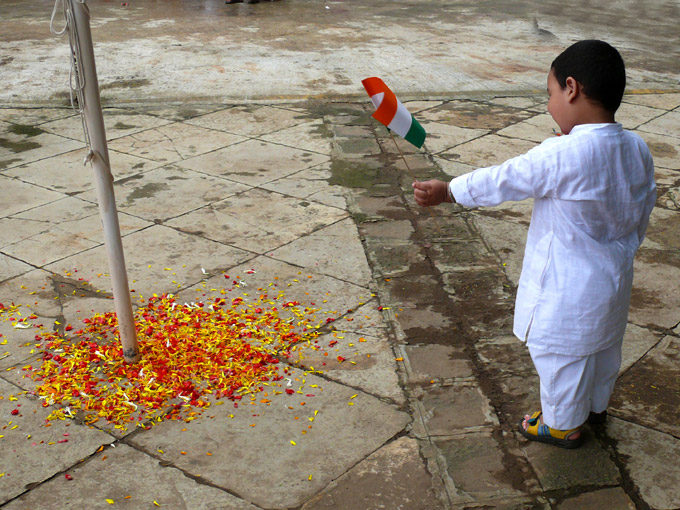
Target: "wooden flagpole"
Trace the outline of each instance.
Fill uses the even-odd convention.
[[[390,136],[398,150],[401,157],[405,164],[410,176],[411,176],[416,183],[418,180],[415,174],[410,167],[407,162],[406,158],[393,135],[391,130],[388,127],[388,132]],[[431,208],[427,208],[430,215],[439,234],[444,235]]]

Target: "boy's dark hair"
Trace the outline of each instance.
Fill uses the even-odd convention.
[[[608,111],[615,112],[620,105],[625,87],[626,79],[624,62],[618,51],[606,42],[595,40],[582,40],[565,49],[552,63],[551,68],[561,88],[565,89],[567,78],[571,76],[582,85],[583,91],[588,98],[599,103]]]

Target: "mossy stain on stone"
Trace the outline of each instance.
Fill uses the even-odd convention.
[[[42,129],[34,126],[21,124],[13,124],[7,129],[12,133],[18,135],[29,137],[34,137],[44,133]]]

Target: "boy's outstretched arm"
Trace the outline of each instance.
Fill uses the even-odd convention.
[[[428,181],[417,181],[412,184],[414,191],[414,198],[418,204],[425,207],[438,205],[444,202],[453,202],[448,190],[448,183],[438,180],[430,180]]]

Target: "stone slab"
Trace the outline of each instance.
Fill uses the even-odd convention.
[[[658,205],[662,206],[669,209],[676,211],[680,211],[680,186],[671,187],[664,193],[658,198]]]
[[[674,170],[680,170],[680,160],[677,158],[680,153],[680,139],[676,138],[643,131],[635,131],[641,136],[648,146],[653,157],[655,166],[656,167],[666,168]]]
[[[395,239],[387,239],[375,240],[371,238],[367,238],[365,244],[368,256],[372,263],[374,276],[381,277],[394,277],[409,274],[411,265],[418,264],[422,264],[425,260],[425,254],[423,248],[410,241],[406,241]]]
[[[372,334],[336,331],[319,337],[313,348],[304,348],[297,351],[299,363],[302,367],[323,371],[324,377],[362,390],[369,394],[393,401],[400,405],[405,403],[405,396],[400,384],[394,352],[390,344],[388,335],[384,332],[377,337]]]
[[[488,133],[488,130],[472,129],[466,128],[439,122],[423,120],[422,125],[427,134],[425,145],[428,151],[437,154],[450,150],[452,148]],[[429,116],[420,114],[426,119]]]
[[[680,138],[680,135],[677,130],[677,126],[680,125],[680,113],[676,111],[665,112],[662,110],[655,110],[656,116],[639,127],[640,131],[653,133],[671,137]]]
[[[443,173],[450,178],[454,178],[473,171],[476,169],[476,166],[463,163],[454,160],[450,160],[437,156],[433,156],[433,160]]]
[[[371,292],[366,288],[303,268],[267,257],[261,256],[250,260],[242,265],[234,266],[229,269],[229,280],[222,274],[208,277],[202,282],[178,294],[182,301],[194,301],[198,298],[219,297],[225,295],[220,292],[226,289],[228,295],[248,295],[257,296],[263,293],[283,293],[287,301],[298,301],[300,306],[318,309],[317,316],[323,323],[328,319],[336,319],[349,314],[349,310],[354,310],[371,300]],[[240,286],[230,286],[230,281],[234,282],[237,276]],[[339,329],[345,329],[346,323]],[[211,271],[210,275],[216,274]],[[371,321],[367,325],[375,322]]]
[[[665,260],[654,259],[646,261],[641,252],[636,260],[634,266],[635,275],[632,290],[629,317],[629,321],[642,327],[655,326],[663,328],[671,328],[678,324],[678,320],[676,311],[680,305],[680,268],[664,263]]]
[[[3,248],[3,251],[9,255],[23,261],[36,267],[42,267],[62,259],[79,254],[97,246],[99,243],[94,242],[76,235],[58,229],[53,230],[40,233]]]
[[[657,207],[652,212],[646,234],[646,241],[650,241],[643,245],[643,249],[671,250],[675,251],[680,249],[680,242],[678,238],[680,235],[680,230],[677,224],[677,215],[675,211]],[[677,173],[676,179],[680,179],[680,173]]]
[[[655,129],[659,124],[663,125],[663,122],[659,123],[655,120],[663,116],[666,112],[663,110],[651,107],[622,102],[616,113],[616,122],[621,123],[624,129],[630,130],[641,129],[651,132],[656,132]],[[667,131],[659,134],[670,134]]]
[[[0,175],[0,187],[4,190],[0,198],[0,216],[4,218],[60,199],[65,197],[64,194],[53,191],[2,175]]]
[[[68,234],[89,240],[99,245],[105,243],[105,237],[101,217],[98,211],[96,213],[77,219],[72,220],[67,222],[63,222],[58,225],[59,230],[66,232]],[[137,232],[153,225],[153,223],[138,217],[118,211],[118,220],[121,236],[125,236],[134,232]]]
[[[472,222],[476,228],[501,262],[503,270],[512,284],[517,286],[522,269],[525,245],[533,205],[531,201],[518,202],[513,202],[505,204],[496,208],[481,209],[473,213]]]
[[[28,134],[16,134],[6,127],[7,123],[0,125],[0,166],[0,171],[72,151],[83,148],[83,142],[73,140],[45,132],[44,130],[37,128]]]
[[[677,405],[680,392],[678,385],[680,378],[680,342],[676,337],[666,336],[659,344],[652,349],[633,366],[619,379],[610,403],[610,408],[616,416],[653,429],[675,435],[680,437],[680,410]]]
[[[80,240],[80,244],[85,244],[88,240],[96,245],[104,243],[104,235],[100,214],[96,203],[69,196],[50,203],[39,206],[6,218],[0,219],[0,227],[5,234],[0,242],[0,248],[20,250],[22,243],[26,244],[34,237],[49,235],[53,235],[56,242],[65,243],[62,247],[62,252],[71,250],[65,240],[69,238]],[[152,225],[152,223],[128,214],[118,211],[118,220],[120,231],[122,236]],[[28,259],[36,259],[42,255],[24,250]],[[14,248],[10,247],[17,244],[21,245]],[[47,249],[55,251],[53,247]]]
[[[499,417],[502,416],[501,420],[512,425],[513,430],[517,423],[527,414],[531,414],[540,409],[540,381],[532,365],[523,365],[521,369],[513,373],[497,379],[495,381],[501,393],[494,395],[494,401],[499,403],[498,407]],[[522,369],[525,373],[525,375],[520,374]]]
[[[369,335],[377,337],[386,336],[390,336],[391,326],[380,307],[375,294],[371,293],[370,298],[366,299],[353,309],[351,313],[349,312],[339,321],[333,323],[333,328],[340,332],[351,332],[358,335]]]
[[[455,147],[439,154],[443,158],[462,162],[477,167],[483,167],[500,164],[513,157],[523,154],[536,145],[536,143],[514,138],[506,138],[493,134],[492,134],[458,145]]]
[[[490,10],[487,5],[472,4],[463,12],[454,6],[433,12],[423,0],[398,6],[383,0],[351,9],[339,2],[322,5],[307,1],[293,4],[218,6],[208,11],[179,2],[154,6],[138,11],[115,4],[102,4],[92,13],[97,54],[100,83],[104,100],[118,103],[136,101],[189,103],[193,101],[218,103],[288,98],[312,99],[363,94],[359,82],[366,75],[390,76],[389,85],[399,94],[422,99],[463,92],[484,92],[495,98],[502,92],[544,91],[549,63],[569,41],[586,38],[604,24],[609,39],[627,42],[625,56],[631,89],[672,89],[677,86],[678,67],[666,45],[674,35],[675,5],[651,4],[643,13],[632,13],[623,5],[586,5],[577,13],[566,13],[558,2],[550,1],[537,10],[531,6],[497,1]],[[20,2],[11,5],[2,43],[13,58],[5,64],[9,81],[0,98],[7,104],[51,99],[52,103],[68,104],[68,45],[49,36],[49,16],[37,17]],[[384,21],[377,27],[369,23],[375,17]],[[291,38],[291,28],[306,27]],[[132,48],[120,42],[139,41]],[[223,51],[237,46],[239,51]]]
[[[265,183],[260,186],[263,189],[280,193],[290,196],[314,201],[329,206],[338,208],[344,210],[347,208],[346,191],[342,186],[329,185],[328,181],[332,176],[329,163],[323,163],[316,166],[296,173],[270,183]]]
[[[500,130],[508,126],[519,122],[534,114],[518,108],[480,100],[469,99],[463,100],[459,99],[448,101],[443,105],[428,109],[417,117],[430,121],[463,128],[482,130],[487,132]]]
[[[625,456],[626,462],[626,468],[631,478],[639,490],[640,495],[645,503],[656,510],[670,510],[680,507],[680,467],[677,461],[680,456],[680,440],[672,436],[625,421],[614,418],[607,423],[607,435],[615,440],[615,449],[619,455]]]
[[[322,154],[331,155],[331,149],[330,130],[324,123],[322,119],[318,119],[310,122],[306,122],[292,127],[285,128],[259,137],[263,140],[312,152],[317,152]]]
[[[147,451],[161,451],[160,458],[216,486],[228,490],[264,508],[286,508],[298,506],[375,451],[406,426],[410,418],[395,407],[351,388],[295,370],[290,377],[310,388],[314,384],[320,386],[314,390],[315,396],[278,394],[270,397],[271,403],[250,406],[245,403],[235,410],[230,404],[211,407],[209,415],[188,423],[167,421],[129,439],[132,444]]]
[[[207,129],[178,122],[157,127],[116,139],[109,144],[109,148],[112,150],[165,164],[187,159],[245,140],[243,137],[215,130]]]
[[[50,411],[40,406],[41,400],[26,395],[13,385],[0,378],[0,422],[2,426],[0,430],[0,444],[3,452],[0,482],[0,503],[4,503],[30,489],[34,484],[38,484],[67,469],[82,459],[92,454],[100,447],[111,443],[115,439],[106,433],[84,426],[75,425],[69,422],[54,421],[45,426],[45,420]],[[15,415],[10,414],[15,410],[19,412]],[[10,396],[18,399],[10,400]],[[41,462],[34,462],[39,458]]]
[[[502,497],[497,499],[479,500],[472,502],[451,505],[451,510],[554,510],[549,502],[545,497],[539,496],[533,497]]]
[[[83,164],[87,152],[85,148],[80,149],[12,168],[5,173],[7,175],[19,178],[23,181],[39,185],[55,191],[72,194],[96,188],[93,166]],[[117,181],[158,167],[161,163],[111,150],[109,154],[110,166],[113,177]]]
[[[362,224],[361,229],[364,236],[373,238],[374,239],[388,239],[409,240],[415,233],[412,223],[407,219],[402,220],[394,220],[384,221],[366,222]]]
[[[642,328],[629,323],[626,329],[624,336],[622,348],[622,363],[619,372],[619,376],[625,372],[640,360],[651,349],[660,342],[659,335],[648,329]]]
[[[206,238],[260,254],[268,253],[303,236],[346,217],[346,212],[302,199],[293,198],[258,189],[254,189],[239,195],[216,202],[176,219],[170,220],[167,224],[190,233],[197,233]]]
[[[85,462],[78,464],[26,494],[8,503],[5,508],[12,510],[35,508],[47,510],[60,510],[66,505],[78,508],[99,509],[112,508],[190,508],[200,510],[222,509],[227,510],[257,510],[257,507],[233,495],[190,478],[174,467],[164,466],[156,459],[124,444],[117,444],[115,448],[109,448],[94,455]]]
[[[446,504],[437,498],[431,486],[432,480],[421,459],[417,442],[409,437],[402,437],[386,445],[372,454],[337,480],[333,481],[325,490],[311,499],[303,506],[301,510],[320,510],[324,509],[343,510],[380,510],[389,508],[391,510],[435,510],[448,508]]]
[[[468,381],[445,386],[432,386],[413,393],[413,397],[417,398],[424,412],[423,421],[429,437],[445,437],[455,435],[470,429],[476,430],[482,427],[498,426],[498,420],[488,399],[477,384]],[[422,432],[414,424],[414,429],[417,433]]]
[[[34,267],[24,262],[0,253],[0,282],[26,273],[32,270]]]
[[[646,93],[630,94],[624,95],[624,102],[635,104],[639,104],[656,108],[660,108],[668,110],[671,110],[680,106],[680,93],[676,92],[670,92],[662,94]]]
[[[446,345],[431,344],[433,345],[410,345],[404,346],[408,358],[409,368],[409,383],[427,385],[433,382],[472,378],[474,376],[473,367],[468,357],[461,347]]]
[[[293,109],[282,107],[263,105],[243,105],[229,108],[190,119],[187,123],[193,125],[220,130],[248,137],[265,135],[298,125],[310,121],[305,115]]]
[[[158,127],[163,125],[170,124],[171,121],[156,117],[118,108],[104,108],[102,113],[104,122],[107,139],[109,141],[149,129]],[[80,115],[53,121],[41,125],[42,130],[83,142],[85,141],[85,135],[83,129],[83,124]]]
[[[132,176],[114,185],[117,206],[120,211],[151,221],[163,222],[248,190],[247,186],[228,180],[170,165]],[[92,190],[81,194],[82,198],[96,204],[98,195]]]
[[[500,135],[517,138],[537,143],[541,143],[547,139],[553,137],[561,129],[547,112],[542,114],[533,116],[523,121],[506,127],[497,132]]]
[[[362,286],[368,286],[371,280],[371,272],[355,225],[351,217],[325,227],[275,250],[271,253],[271,257],[343,280],[349,281]]]
[[[196,236],[191,236],[161,225],[155,225],[147,229],[123,237],[123,244],[130,288],[134,296],[150,297],[154,293],[160,294],[176,292],[180,288],[195,284],[205,278],[204,270],[214,275],[251,257],[247,252]],[[103,292],[112,293],[105,248],[101,246],[75,256],[67,258],[50,265],[48,269],[56,274],[63,274],[76,268],[81,276],[91,283],[94,288]]]
[[[526,477],[525,473],[518,473],[508,472],[504,463],[504,454],[495,438],[488,431],[467,434],[461,437],[446,440],[442,439],[435,441],[435,445],[439,448],[446,462],[446,471],[455,486],[456,493],[450,495],[453,504],[491,499],[524,496],[523,492],[515,487],[515,481]]]
[[[513,335],[498,335],[500,336],[483,339],[475,343],[475,349],[480,360],[487,368],[495,373],[497,377],[502,377],[510,375],[518,375],[523,377],[532,376],[537,376],[526,344]]]
[[[227,178],[240,183],[252,186],[256,186],[276,180],[328,161],[328,156],[259,140],[249,140],[180,162],[179,166],[212,175]]]
[[[12,366],[23,366],[26,361],[38,353],[35,336],[45,330],[50,332],[54,319],[46,317],[33,316],[30,310],[20,307],[14,313],[0,312],[0,372]],[[30,320],[29,317],[37,317]],[[44,328],[38,328],[41,324]]]
[[[577,449],[569,450],[533,441],[523,440],[522,449],[537,475],[544,491],[590,486],[605,487],[619,484],[621,480],[618,468],[611,459],[608,453],[592,435],[592,433],[585,427],[582,432],[587,435],[584,444]],[[516,436],[521,437],[518,431]]]
[[[16,108],[4,108],[0,109],[0,120],[19,125],[28,126],[38,126],[47,122],[76,115],[76,113],[71,107],[64,107],[60,108],[56,107],[52,108],[47,107],[38,109]]]
[[[566,498],[555,507],[556,510],[578,510],[604,508],[612,508],[618,510],[637,510],[634,503],[622,488],[616,487],[614,488],[608,488],[582,494],[572,497]]]
[[[174,121],[183,121],[225,109],[224,104],[213,104],[178,102],[166,102],[160,103],[150,102],[143,104],[136,104],[127,108],[142,114],[151,115]]]

